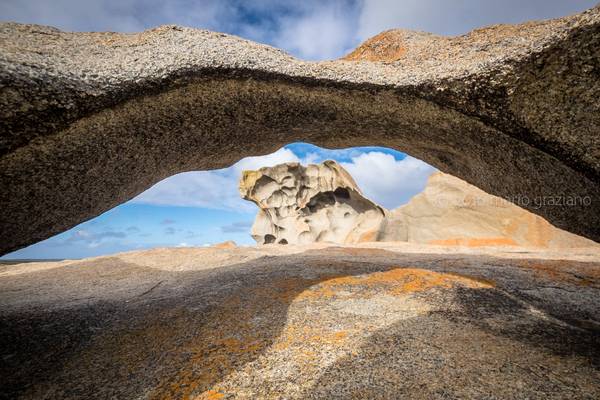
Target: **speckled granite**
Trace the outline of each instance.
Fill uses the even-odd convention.
[[[600,256],[597,252],[541,253],[519,249],[515,252],[434,247],[411,249],[388,244],[384,248],[362,247],[298,248],[288,246],[218,249],[156,249],[85,260],[0,267],[0,399],[485,399],[596,399],[600,397]]]
[[[513,200],[559,227],[598,241],[600,236],[600,7],[578,15],[550,21],[484,28],[454,39],[400,30],[380,34],[341,61],[302,62],[281,51],[224,34],[167,25],[137,34],[95,33],[67,33],[48,27],[7,23],[0,26],[0,253],[11,251],[58,233],[128,200],[157,181],[178,172],[226,167],[245,156],[268,153],[290,142],[305,141],[328,147],[379,145],[405,151],[492,194]],[[576,205],[548,204],[575,198]],[[545,199],[538,207],[535,199]]]

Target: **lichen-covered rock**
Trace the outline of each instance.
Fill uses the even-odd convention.
[[[319,62],[300,61],[277,49],[219,33],[168,25],[140,33],[71,33],[44,26],[6,23],[0,25],[0,255],[47,238],[125,202],[160,180],[182,171],[224,168],[247,156],[264,154],[292,142],[303,141],[330,148],[375,145],[401,150],[492,194],[509,199],[547,197],[588,199],[587,205],[523,205],[558,227],[600,241],[600,20],[600,6],[579,14],[552,20],[489,27],[453,38],[396,29],[374,37],[342,60]]]
[[[352,243],[375,240],[385,213],[381,207],[362,196],[359,188],[347,171],[334,161],[329,160],[319,164],[311,164],[305,167],[297,163],[286,163],[271,167],[265,167],[255,171],[244,171],[240,183],[240,192],[243,198],[253,202],[260,208],[252,229],[252,237],[260,244],[276,243],[283,244],[303,244],[317,242]]]

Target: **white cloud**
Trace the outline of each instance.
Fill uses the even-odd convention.
[[[165,24],[175,24],[236,34],[249,39],[277,46],[301,58],[313,60],[338,58],[364,40],[386,29],[401,28],[427,31],[440,34],[457,34],[464,33],[476,27],[497,23],[514,23],[532,19],[551,18],[574,13],[593,6],[598,0],[506,0],[502,1],[466,0],[457,1],[437,0],[335,0],[328,1],[310,0],[292,2],[284,2],[277,0],[256,0],[249,2],[234,0],[92,0],[1,0],[0,5],[0,20],[49,25],[65,30],[78,31],[109,31],[134,32]]]
[[[356,34],[358,39],[363,41],[387,29],[400,28],[429,32],[444,35],[460,35],[479,27],[501,23],[520,23],[528,20],[554,18],[582,11],[595,5],[598,0],[511,0],[495,1],[473,0],[450,1],[446,0],[363,0]]]
[[[52,0],[3,0],[0,4],[0,20],[49,25],[68,31],[104,31],[137,32],[165,24],[173,24],[213,30],[235,34],[257,41],[278,46],[299,57],[310,59],[337,58],[355,42],[354,28],[358,10],[357,3],[351,0],[338,0],[327,2],[308,0],[301,2],[281,2],[277,0],[257,0],[250,2],[211,0],[194,1],[184,0]]]
[[[0,5],[0,14],[3,20],[50,25],[66,30],[81,31],[108,30],[129,32],[143,30],[144,25],[135,11],[137,2],[133,0],[111,0],[97,1],[63,0],[44,1],[38,0],[4,0]]]
[[[355,46],[354,32],[355,26],[354,15],[346,2],[336,1],[317,3],[305,13],[299,16],[295,15],[282,18],[279,24],[279,29],[273,41],[276,46],[284,49],[304,59],[313,60],[334,59],[338,58]]]
[[[100,246],[107,240],[124,240],[127,236],[126,232],[121,232],[109,230],[101,232],[96,232],[84,229],[78,229],[73,231],[67,239],[58,243],[60,245],[67,245],[77,243],[81,243],[85,245],[89,248],[95,248]]]
[[[253,221],[239,221],[227,225],[221,226],[221,231],[224,233],[232,233],[245,232],[249,232],[250,229],[253,223]]]
[[[409,156],[401,160],[396,160],[392,155],[379,152],[368,152],[352,158],[352,162],[340,163],[352,176],[366,197],[389,209],[395,208],[402,204],[406,203],[409,199],[423,190],[429,176],[435,169],[424,162]]]

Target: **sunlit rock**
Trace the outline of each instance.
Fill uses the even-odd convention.
[[[237,246],[236,242],[232,240],[230,240],[222,242],[212,245],[213,248],[224,249],[233,249],[237,247]]]
[[[282,164],[253,171],[244,171],[240,184],[240,192],[243,198],[254,202],[260,208],[250,234],[260,244],[303,244],[317,242],[352,243],[382,241],[400,241],[413,243],[476,247],[493,246],[512,246],[546,248],[592,247],[598,245],[592,241],[557,228],[542,218],[504,199],[490,195],[460,179],[440,172],[431,175],[424,190],[404,205],[392,211],[388,211],[362,195],[357,185],[347,171],[334,161],[326,161],[322,164],[303,166],[297,163]],[[513,199],[517,204],[525,199]],[[543,199],[530,199],[537,203]]]
[[[276,243],[281,244],[302,244],[316,242],[352,243],[375,240],[385,214],[384,209],[363,196],[351,176],[337,162],[328,160],[320,164],[311,164],[305,167],[297,163],[280,164],[274,167],[265,167],[255,171],[244,171],[240,184],[240,193],[244,199],[252,201],[260,208],[251,232],[253,238],[260,244]]]
[[[518,246],[544,248],[566,248],[598,246],[595,242],[557,228],[542,218],[504,199],[490,195],[460,179],[437,171],[430,176],[424,191],[413,197],[407,204],[387,213],[387,217],[378,236],[380,241],[404,241],[416,243],[477,247],[486,246]],[[516,203],[528,201],[532,202],[551,201],[550,199],[523,199],[513,199]]]

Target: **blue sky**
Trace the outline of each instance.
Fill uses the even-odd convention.
[[[136,32],[163,24],[176,24],[225,32],[281,48],[297,57],[309,60],[333,59],[342,56],[366,39],[386,29],[398,27],[449,35],[463,34],[474,28],[497,23],[516,23],[534,19],[552,18],[579,12],[596,4],[597,0],[350,0],[327,1],[317,0],[293,1],[259,0],[252,1],[220,0],[1,0],[0,5],[0,20],[51,25],[67,31],[107,31]],[[340,150],[327,150],[303,143],[293,143],[270,155],[245,159],[227,169],[179,174],[160,182],[132,200],[54,237],[7,255],[2,258],[78,258],[159,246],[200,246],[231,240],[241,244],[254,244],[248,231],[256,213],[256,206],[239,198],[237,183],[242,170],[291,161],[306,163],[333,159],[341,163],[351,173],[366,196],[388,208],[396,208],[422,189],[433,168],[420,161],[393,150],[381,148],[359,148]]]

